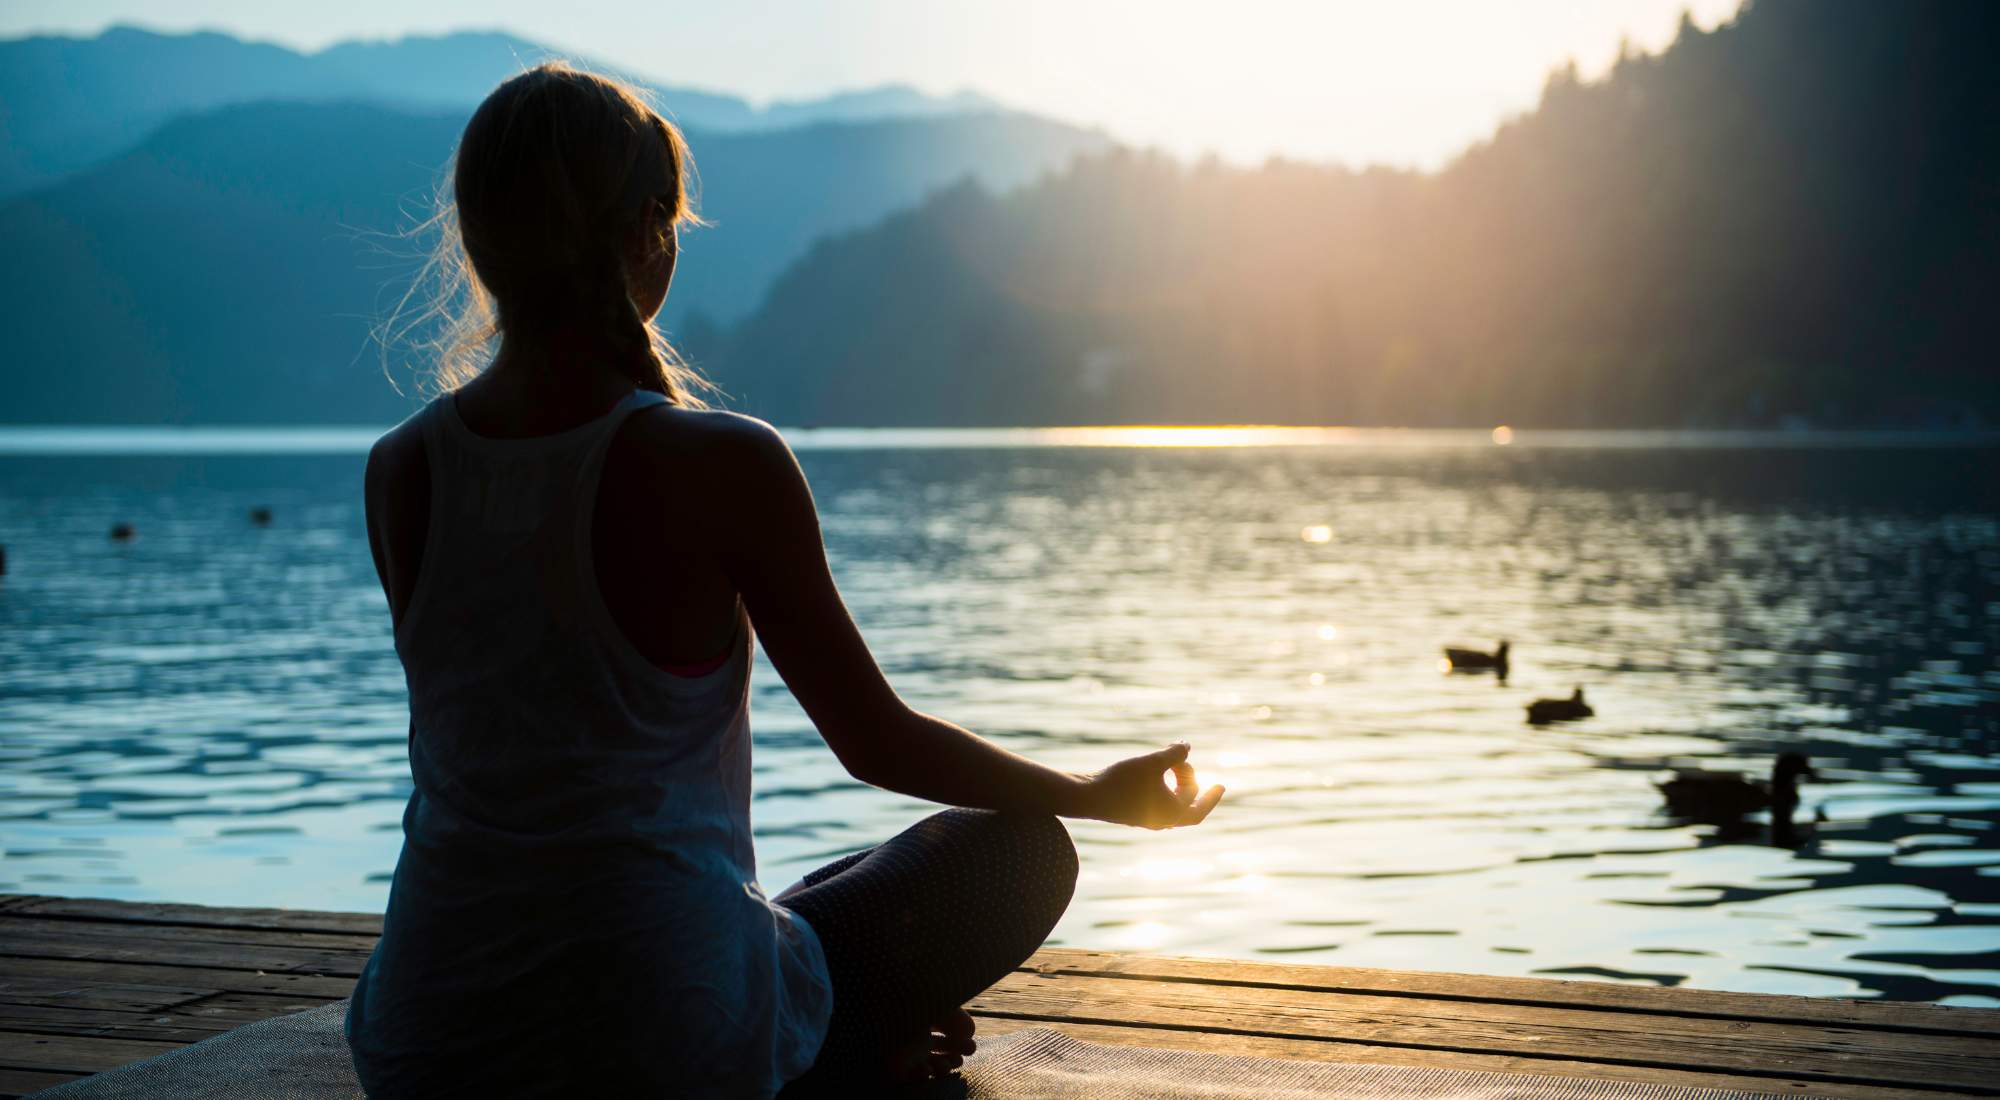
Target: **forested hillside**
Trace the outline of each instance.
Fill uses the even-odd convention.
[[[1116,150],[1012,196],[962,186],[874,227],[822,243],[780,280],[761,309],[738,325],[689,332],[690,351],[749,409],[791,424],[972,424],[1096,422],[1279,422],[1439,425],[1960,425],[2000,421],[1992,302],[2000,277],[2000,6],[1967,0],[1756,0],[1732,22],[1706,34],[1689,23],[1662,55],[1628,55],[1601,81],[1554,73],[1539,106],[1434,175],[1276,163],[1245,170]]]

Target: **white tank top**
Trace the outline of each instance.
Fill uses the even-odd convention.
[[[819,940],[803,918],[766,900],[756,880],[750,828],[749,624],[740,616],[727,661],[706,676],[678,677],[653,666],[617,628],[594,575],[590,533],[604,453],[625,416],[663,398],[641,391],[592,422],[552,436],[505,441],[472,434],[447,393],[418,413],[432,477],[429,529],[414,592],[394,635],[409,691],[412,791],[382,938],[357,984],[347,1023],[357,1071],[371,1096],[428,1095],[445,1088],[477,1095],[605,1094],[765,1096],[808,1068],[824,1037],[832,998]]]

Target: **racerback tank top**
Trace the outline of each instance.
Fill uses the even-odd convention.
[[[742,615],[725,661],[706,675],[679,677],[654,666],[618,630],[595,578],[590,540],[603,456],[626,416],[663,398],[639,391],[594,421],[555,435],[505,441],[472,434],[447,393],[418,414],[432,481],[429,527],[415,589],[394,636],[408,682],[412,784],[382,938],[355,987],[347,1024],[355,1065],[369,1095],[767,1095],[809,1067],[825,1034],[832,998],[819,940],[801,917],[767,900],[756,880],[750,828],[749,625]]]

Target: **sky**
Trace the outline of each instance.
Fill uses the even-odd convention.
[[[888,83],[907,83],[936,93],[973,89],[1012,106],[1104,129],[1119,139],[1192,157],[1212,153],[1242,164],[1272,157],[1432,168],[1489,134],[1503,118],[1534,107],[1547,72],[1573,59],[1586,77],[1604,72],[1624,41],[1655,51],[1671,40],[1684,9],[1705,29],[1731,17],[1741,0],[1232,0],[703,0],[346,0],[306,3],[259,0],[0,0],[0,37],[45,32],[88,34],[118,22],[165,30],[213,29],[310,50],[341,40],[497,28],[653,77],[664,84],[711,88],[763,102]]]

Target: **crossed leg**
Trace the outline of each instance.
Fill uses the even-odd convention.
[[[925,818],[890,840],[817,869],[773,900],[802,915],[817,933],[827,959],[835,1002],[828,1035],[810,1072],[787,1089],[788,1095],[839,1080],[891,1080],[950,1070],[971,1047],[972,1021],[961,1006],[1028,958],[1038,948],[1070,902],[1077,876],[1077,854],[1063,825],[1052,816],[1002,814],[983,810],[949,809]]]

